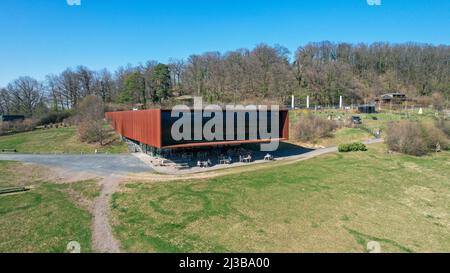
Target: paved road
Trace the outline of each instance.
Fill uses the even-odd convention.
[[[121,155],[72,155],[53,155],[55,154],[45,155],[19,154],[0,154],[0,160],[10,160],[26,162],[44,165],[46,166],[63,168],[74,171],[81,171],[88,172],[103,176],[114,175],[125,175],[131,172],[135,173],[138,172],[149,172],[153,171],[150,167],[135,157],[127,154]]]

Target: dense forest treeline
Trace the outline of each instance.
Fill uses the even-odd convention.
[[[210,102],[231,103],[260,103],[267,102],[288,104],[290,95],[296,95],[303,98],[309,94],[315,104],[337,104],[342,94],[346,103],[368,102],[383,93],[398,91],[405,93],[411,97],[430,96],[435,95],[448,104],[450,93],[450,46],[438,46],[412,43],[404,44],[375,43],[370,45],[341,43],[320,42],[311,43],[299,48],[294,54],[282,46],[270,46],[261,44],[252,49],[241,49],[225,53],[211,52],[191,56],[185,60],[171,60],[165,65],[152,60],[137,66],[128,65],[113,72],[107,70],[93,71],[83,66],[69,68],[57,75],[48,75],[44,81],[39,81],[30,77],[19,77],[0,90],[0,114],[22,114],[33,116],[52,111],[61,111],[74,108],[87,95],[97,95],[103,102],[127,105],[140,104],[147,106],[173,104],[173,98],[182,95],[198,95]]]

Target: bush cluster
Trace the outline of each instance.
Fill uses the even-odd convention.
[[[82,100],[78,107],[77,111],[78,113],[76,117],[78,125],[78,131],[79,137],[81,141],[89,143],[93,143],[97,142],[103,146],[106,140],[109,136],[110,131],[104,121],[104,105],[101,99],[94,96],[88,96]]]
[[[35,128],[36,124],[35,123],[32,119],[26,119],[22,121],[6,122],[0,122],[0,135],[4,135],[7,134],[24,132],[31,131]]]
[[[52,124],[60,123],[67,119],[73,115],[73,111],[63,111],[59,112],[51,112],[47,114],[40,118],[37,124],[39,126],[47,125]]]
[[[448,136],[446,137],[450,137],[450,120],[443,119],[439,119],[436,123],[436,127],[440,129],[444,133]]]
[[[339,127],[337,121],[329,120],[310,114],[311,115],[301,116],[297,123],[295,127],[294,133],[294,137],[298,140],[307,141],[314,141],[320,138],[328,137],[332,136],[333,131]]]
[[[81,141],[89,143],[98,143],[103,146],[105,143],[104,144],[105,139],[109,136],[109,133],[105,126],[106,126],[104,122],[100,120],[95,120],[97,121],[85,122],[81,122],[78,127],[78,131],[79,135]]]
[[[390,150],[416,156],[421,156],[426,154],[431,151],[435,151],[439,145],[443,149],[449,149],[449,142],[448,137],[443,130],[439,128],[434,124],[423,124],[418,122],[406,121],[401,121],[389,124],[386,133],[386,137],[385,141]]]
[[[366,145],[360,142],[354,142],[356,143],[344,144],[340,144],[338,148],[339,152],[352,152],[363,151],[367,151],[367,149]]]

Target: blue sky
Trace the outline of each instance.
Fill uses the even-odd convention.
[[[0,86],[4,86],[10,81],[20,76],[29,75],[41,80],[48,74],[60,72],[66,68],[82,64],[94,69],[108,68],[114,70],[120,65],[144,63],[151,59],[166,63],[170,57],[185,58],[192,54],[210,51],[227,51],[245,47],[252,48],[258,43],[281,44],[294,52],[299,46],[311,41],[362,42],[386,41],[396,43],[409,41],[438,44],[450,44],[450,0],[381,0],[381,6],[369,6],[366,0],[218,0],[81,0],[81,6],[69,6],[66,0],[0,0]]]

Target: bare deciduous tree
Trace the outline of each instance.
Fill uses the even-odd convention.
[[[81,140],[87,142],[91,143],[96,142],[103,146],[109,134],[109,129],[105,126],[104,117],[104,105],[103,101],[99,98],[91,95],[84,98],[80,103],[77,109],[79,118],[78,132]]]
[[[450,46],[436,46],[410,43],[393,45],[387,43],[359,44],[323,42],[310,43],[298,48],[292,59],[289,50],[281,46],[257,45],[253,50],[241,49],[225,53],[209,52],[190,56],[187,60],[170,59],[167,66],[170,74],[170,84],[164,84],[164,89],[155,79],[155,74],[161,74],[162,68],[155,72],[156,67],[163,67],[157,61],[149,61],[144,65],[119,67],[113,74],[107,70],[93,71],[83,66],[79,66],[74,69],[68,68],[60,74],[46,76],[45,88],[48,107],[55,111],[75,108],[83,98],[92,95],[99,96],[104,103],[147,104],[161,104],[161,89],[165,102],[169,96],[191,95],[202,96],[210,102],[239,103],[277,102],[282,104],[288,103],[290,95],[296,95],[302,97],[310,96],[314,104],[326,105],[337,104],[341,95],[346,103],[354,103],[367,102],[384,93],[400,91],[411,97],[426,98],[439,109],[449,106],[450,92]],[[43,103],[45,97],[39,94],[40,101],[36,102],[29,89],[42,93],[42,83],[21,78],[11,83],[9,87],[0,92],[0,113],[24,113],[31,116],[35,104]]]
[[[8,85],[7,90],[11,97],[12,107],[16,113],[23,113],[28,116],[32,116],[36,108],[39,104],[43,102],[44,98],[44,89],[43,84],[34,79],[30,77],[21,77]]]

